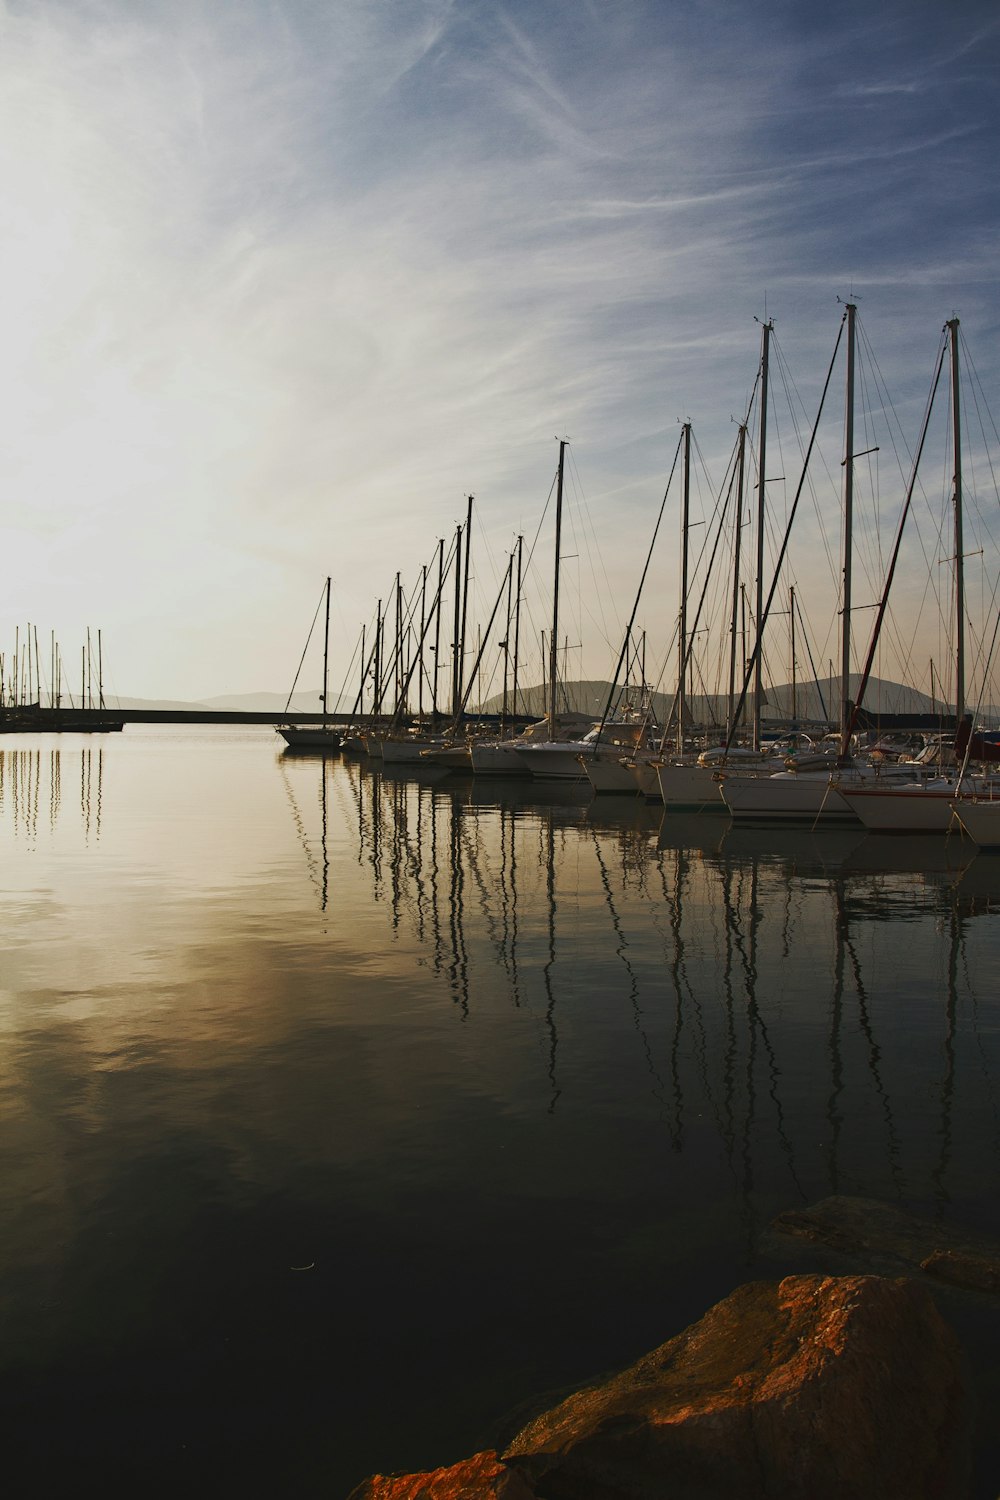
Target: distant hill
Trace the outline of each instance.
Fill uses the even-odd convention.
[[[927,694],[892,681],[872,678],[868,683],[864,705],[869,711],[890,714],[922,714],[954,712],[938,700],[934,705]],[[795,718],[811,722],[835,722],[839,715],[840,681],[835,678],[797,685],[794,694]],[[559,708],[600,718],[612,687],[605,681],[587,680],[560,685]],[[697,695],[688,700],[687,712],[690,721],[703,724],[720,724],[725,721],[728,705],[725,697]],[[790,683],[766,688],[762,718],[769,720],[787,720],[793,716],[793,692]],[[548,689],[544,684],[519,690],[519,710],[541,717],[548,708]],[[660,723],[666,719],[673,702],[673,692],[650,694],[654,712]],[[495,695],[481,706],[485,712],[498,712],[502,706],[502,695]],[[638,709],[640,696],[636,689],[627,698]],[[856,691],[860,683],[860,676],[852,678],[852,691]]]
[[[124,709],[194,711],[205,708],[241,712],[282,713],[286,708],[288,693],[253,692],[253,693],[222,695],[195,701],[164,699],[149,699],[127,696],[106,697],[107,705]],[[319,712],[321,708],[321,693],[297,692],[289,704],[292,711],[304,713]],[[339,712],[337,705],[331,697],[330,713]],[[350,710],[351,702],[345,707]]]
[[[222,695],[202,700],[202,705],[213,709],[250,712],[283,712],[287,706],[293,711],[307,713],[320,712],[322,707],[322,692],[318,688],[313,692],[300,690],[294,694],[289,705],[287,691],[279,693],[267,692]],[[329,704],[329,713],[340,712],[337,696],[331,693]],[[349,710],[353,704],[353,700],[344,706]]]
[[[138,697],[113,695],[105,693],[105,706],[109,709],[127,709],[157,711],[196,711],[207,706],[201,702],[184,700],[160,699],[150,699]]]
[[[198,701],[158,700],[133,697],[107,698],[108,707],[156,710],[196,711],[200,708],[280,714],[286,709],[287,693],[257,692],[220,695]],[[953,709],[917,690],[887,679],[870,679],[864,705],[871,713],[900,714],[951,714]],[[795,717],[802,722],[834,722],[838,719],[839,678],[797,685],[795,692]],[[581,680],[560,685],[559,710],[599,719],[609,696],[610,684],[601,680]],[[719,726],[725,721],[727,706],[725,697],[697,695],[688,702],[688,722]],[[763,720],[785,721],[793,717],[791,684],[767,687],[762,714]],[[518,690],[518,712],[542,718],[548,707],[548,689],[543,683]],[[321,693],[298,691],[291,700],[291,710],[302,713],[319,712]],[[657,721],[664,722],[673,703],[673,693],[657,692],[650,695]],[[503,694],[497,694],[481,704],[470,703],[470,711],[501,712]],[[330,714],[350,712],[354,699],[340,704],[331,697]],[[989,705],[980,716],[988,725],[997,722],[997,709]],[[632,706],[639,709],[639,693],[634,688],[629,696]],[[853,677],[851,690],[856,692],[860,678]]]

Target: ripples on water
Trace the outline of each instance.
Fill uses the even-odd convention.
[[[47,1482],[101,1473],[105,1490],[341,1495],[369,1470],[433,1466],[492,1443],[503,1416],[524,1400],[625,1362],[677,1331],[742,1279],[776,1273],[762,1236],[774,1213],[838,1191],[874,1196],[997,1232],[1000,1080],[997,989],[1000,862],[956,841],[731,831],[723,821],[670,819],[635,802],[590,801],[586,791],[390,778],[351,762],[280,754],[267,731],[129,731],[108,739],[12,737],[0,750],[0,869],[6,918],[0,990],[2,1401],[41,1491]]]

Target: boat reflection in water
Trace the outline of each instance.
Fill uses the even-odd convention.
[[[686,1325],[742,1280],[801,1268],[806,1251],[793,1243],[780,1261],[766,1230],[775,1214],[839,1191],[897,1201],[916,1211],[997,1231],[1000,1081],[996,925],[1000,863],[953,839],[922,843],[780,828],[753,834],[716,819],[659,818],[640,798],[592,800],[586,786],[390,774],[348,758],[278,752],[266,731],[130,731],[89,756],[70,745],[0,751],[0,839],[9,917],[0,1018],[6,1035],[0,1074],[1,1311],[0,1399],[34,1455],[40,1490],[100,1463],[148,1494],[151,1476],[228,1491],[344,1494],[368,1472],[425,1469],[496,1441],[502,1415],[524,1400],[623,1365]]]
[[[78,795],[81,829],[85,842],[100,838],[103,794],[104,750],[89,743],[74,749],[64,742],[57,747],[0,748],[0,816],[5,816],[14,837],[29,840],[38,838],[43,822],[47,831],[54,831],[60,820],[65,790]]]
[[[993,1149],[967,1133],[962,1160],[934,1158],[928,1144],[927,1094],[939,1093],[939,1144],[950,1138],[959,1024],[968,1103],[990,1099],[993,1075],[976,1028],[980,1002],[967,922],[1000,898],[1000,861],[983,863],[967,838],[898,841],[854,830],[746,829],[703,818],[666,817],[634,797],[590,799],[587,788],[387,777],[354,764],[323,773],[345,777],[357,812],[357,869],[368,872],[371,900],[386,907],[391,928],[425,946],[430,970],[442,978],[463,1021],[505,1002],[534,1023],[550,1112],[601,1095],[629,1114],[658,1116],[673,1152],[722,1160],[739,1203],[745,1255],[754,1257],[760,1230],[776,1205],[849,1190],[943,1206],[977,1196],[975,1162]]]

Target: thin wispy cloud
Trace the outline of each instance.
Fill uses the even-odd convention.
[[[27,4],[0,7],[0,276],[5,303],[2,539],[18,560],[0,631],[28,618],[63,634],[100,622],[121,690],[175,696],[279,686],[304,628],[303,600],[327,570],[337,577],[343,618],[361,623],[397,567],[415,569],[464,512],[464,494],[476,492],[481,525],[497,555],[537,523],[555,459],[554,435],[570,432],[614,591],[632,590],[681,417],[692,417],[720,474],[753,373],[765,294],[809,394],[817,386],[839,313],[835,298],[856,285],[905,407],[917,404],[915,367],[956,305],[971,336],[994,321],[996,212],[986,188],[997,99],[986,80],[965,103],[947,102],[948,70],[996,43],[949,16],[915,40],[901,7],[849,27],[759,5],[726,27],[706,7],[670,16],[652,1],[609,8],[340,0],[327,4]],[[879,59],[845,85],[855,34],[876,27]],[[649,626],[670,633],[676,581],[667,565]]]

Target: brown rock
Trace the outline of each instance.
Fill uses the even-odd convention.
[[[774,1220],[772,1228],[780,1234],[804,1239],[852,1257],[868,1270],[890,1275],[920,1269],[969,1289],[995,1293],[1000,1291],[1000,1245],[967,1229],[917,1218],[895,1204],[845,1195],[833,1195],[807,1208],[785,1211]]]
[[[454,1465],[426,1472],[393,1476],[375,1475],[366,1480],[352,1492],[348,1500],[534,1500],[534,1492],[527,1481],[518,1471],[509,1469],[499,1460],[494,1450],[487,1450]]]
[[[957,1286],[972,1290],[996,1293],[1000,1292],[1000,1260],[957,1250],[937,1250],[921,1262],[921,1269],[928,1273]]]
[[[740,1288],[696,1324],[602,1385],[577,1393],[524,1428],[502,1457],[523,1470],[544,1500],[786,1500],[961,1500],[967,1492],[966,1421],[958,1348],[927,1292],[910,1281],[866,1277],[791,1276],[778,1283],[753,1283]]]

